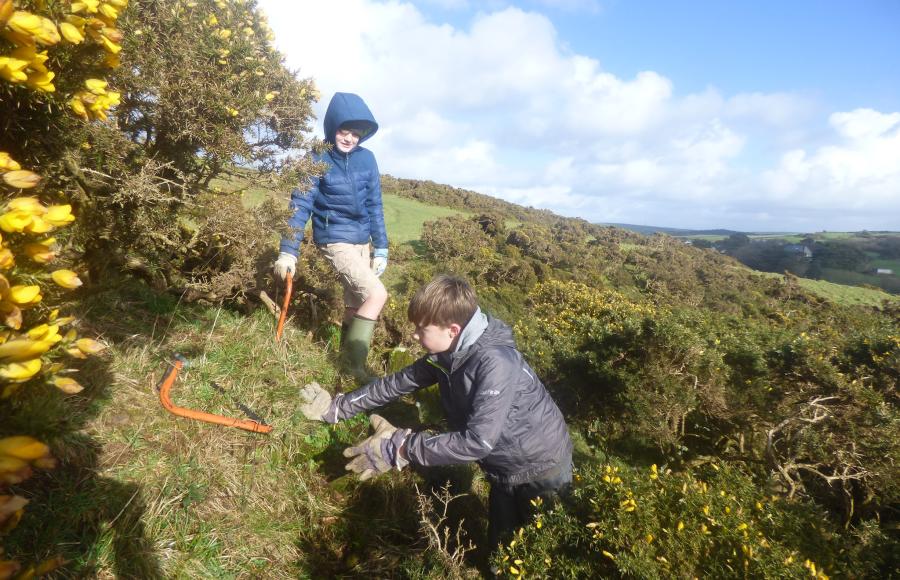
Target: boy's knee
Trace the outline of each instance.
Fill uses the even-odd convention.
[[[366,301],[383,305],[387,302],[388,294],[387,290],[379,280],[371,287]]]

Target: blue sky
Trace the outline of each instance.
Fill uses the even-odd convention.
[[[664,2],[644,0],[462,0],[289,2],[260,0],[276,36],[276,44],[302,76],[313,76],[323,95],[316,110],[321,117],[333,91],[354,91],[366,99],[383,128],[366,144],[376,153],[382,172],[401,177],[433,180],[596,222],[619,222],[691,228],[725,227],[747,231],[900,230],[900,2],[894,0],[696,1]]]

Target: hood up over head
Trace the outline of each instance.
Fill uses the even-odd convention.
[[[324,118],[325,140],[329,143],[334,144],[336,131],[343,126],[347,129],[356,129],[362,134],[359,141],[360,145],[378,131],[378,125],[373,115],[361,97],[355,94],[338,92],[334,94],[329,104]]]

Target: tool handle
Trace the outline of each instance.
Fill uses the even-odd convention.
[[[280,341],[283,332],[283,328],[286,318],[292,291],[293,277],[289,273],[286,279],[286,285],[285,294],[277,326],[275,338],[276,342]]]

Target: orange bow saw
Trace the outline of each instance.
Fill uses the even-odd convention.
[[[174,415],[225,426],[238,428],[248,431],[260,433],[268,433],[272,431],[272,427],[266,423],[243,405],[239,403],[240,408],[257,420],[243,420],[185,408],[177,406],[171,401],[169,394],[170,390],[174,384],[180,370],[190,363],[180,354],[174,354],[175,358],[163,376],[157,388],[160,400],[164,408]],[[214,384],[218,391],[222,392],[222,388]]]

